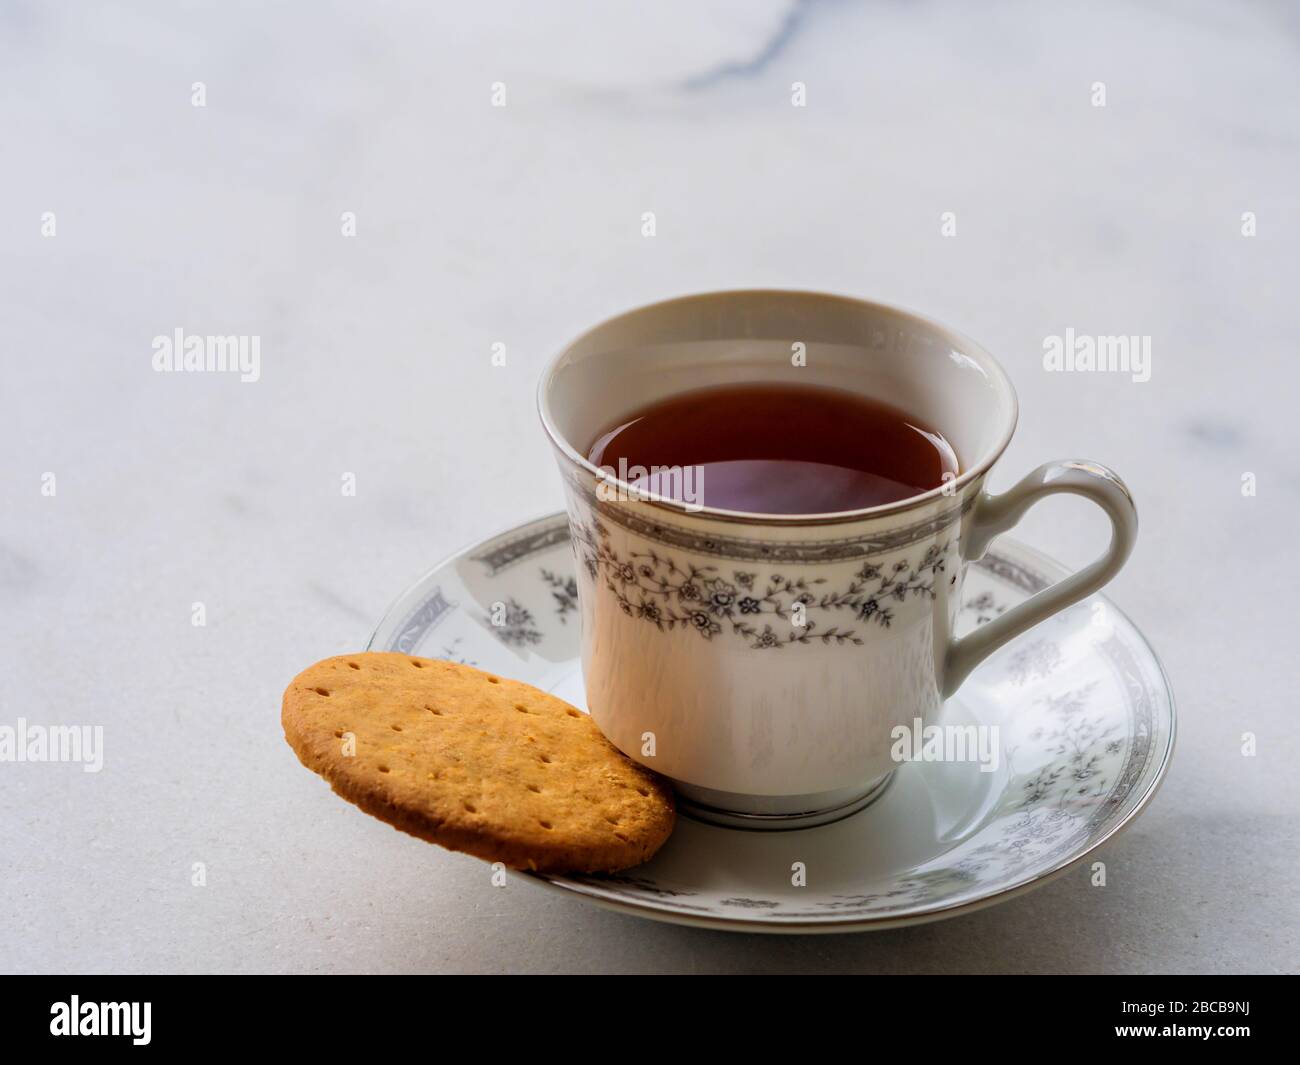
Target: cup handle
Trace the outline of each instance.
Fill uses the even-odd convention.
[[[1134,547],[1138,524],[1137,511],[1130,492],[1118,475],[1101,464],[1078,460],[1049,462],[1031,472],[1007,492],[996,496],[983,492],[973,508],[964,559],[977,562],[995,537],[1014,526],[1031,506],[1051,494],[1066,493],[1084,496],[1099,505],[1111,519],[1112,534],[1108,549],[1097,561],[1040,592],[965,636],[950,643],[944,660],[943,697],[950,697],[981,661],[1023,631],[1102,588],[1121,568]]]

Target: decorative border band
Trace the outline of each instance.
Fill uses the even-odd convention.
[[[971,492],[957,504],[933,518],[872,535],[833,540],[776,541],[702,533],[658,520],[650,520],[630,512],[629,508],[599,499],[594,489],[571,477],[569,484],[601,517],[640,537],[696,554],[743,562],[822,564],[852,562],[895,551],[934,537],[955,523],[974,505],[979,493]]]
[[[458,605],[445,598],[440,585],[410,613],[402,623],[392,641],[392,646],[403,653],[411,654],[427,633],[446,617]]]
[[[480,562],[488,567],[488,575],[493,576],[530,556],[570,540],[570,534],[567,520],[561,521],[558,516],[552,523],[511,538],[484,551],[470,556],[473,561]]]

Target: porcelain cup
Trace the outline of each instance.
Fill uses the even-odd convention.
[[[983,483],[1011,439],[1017,420],[1017,397],[1003,368],[981,347],[937,322],[879,303],[808,292],[723,291],[676,299],[621,314],[586,332],[552,359],[539,385],[539,412],[562,471],[578,571],[582,658],[589,708],[598,727],[623,753],[671,779],[689,812],[718,823],[747,827],[802,828],[848,815],[878,796],[897,766],[891,751],[895,727],[937,721],[943,704],[981,660],[1027,629],[1101,588],[1122,567],[1134,544],[1138,521],[1131,494],[1116,474],[1093,461],[1048,461],[1001,495],[989,494]],[[933,490],[893,504],[840,513],[773,515],[735,512],[652,498],[587,461],[596,436],[638,409],[685,391],[739,382],[784,382],[832,387],[888,402],[944,433],[959,458],[959,474]],[[1110,519],[1112,539],[1100,559],[959,639],[953,632],[965,568],[1036,502],[1056,492],[1082,495],[1100,506]]]

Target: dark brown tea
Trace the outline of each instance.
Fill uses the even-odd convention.
[[[614,470],[619,478],[668,499],[721,509],[770,514],[812,514],[853,510],[901,501],[941,486],[945,474],[957,475],[957,455],[942,434],[894,407],[846,392],[813,386],[774,384],[745,384],[710,388],[675,396],[645,409],[600,434],[588,450],[588,459],[596,466]]]

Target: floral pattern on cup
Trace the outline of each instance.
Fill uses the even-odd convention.
[[[936,599],[936,583],[945,577],[948,567],[950,542],[931,543],[917,560],[898,559],[887,563],[864,561],[845,585],[832,589],[826,578],[775,573],[762,577],[753,570],[724,571],[717,565],[690,562],[654,549],[621,553],[611,546],[608,529],[596,518],[589,523],[573,526],[574,546],[589,577],[614,595],[623,613],[653,625],[662,632],[685,628],[708,640],[723,634],[747,641],[752,649],[776,649],[793,644],[862,645],[861,628],[872,625],[890,628],[897,607],[913,598]],[[835,623],[823,628],[813,614]],[[780,632],[772,623],[783,622]]]

